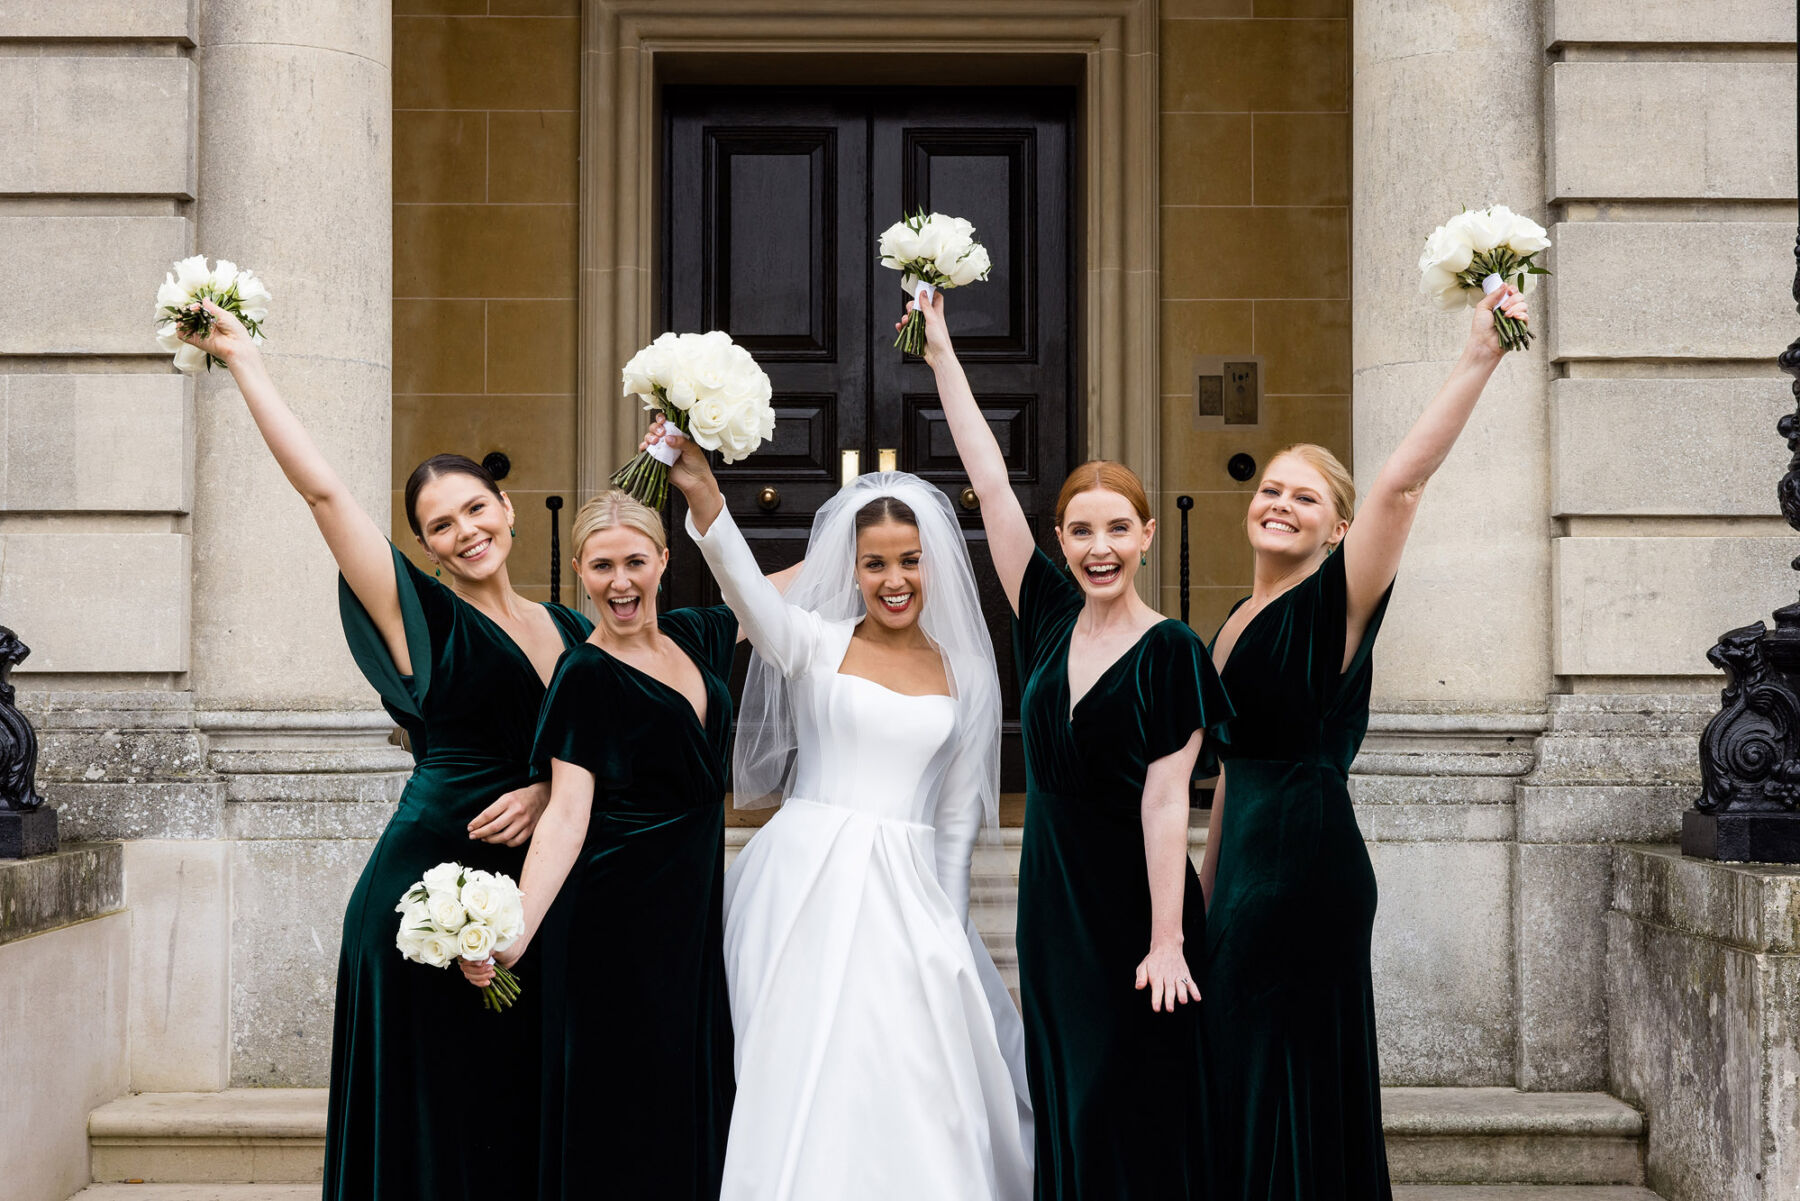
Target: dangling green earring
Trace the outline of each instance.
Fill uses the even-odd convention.
[[[1147,552],[1140,552],[1140,566],[1147,566]]]
[[[434,572],[434,577],[441,578],[442,570],[440,565]]]
[[[516,527],[509,527],[509,535],[515,537],[516,537]]]

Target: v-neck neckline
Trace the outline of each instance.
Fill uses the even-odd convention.
[[[1064,643],[1063,657],[1065,692],[1070,697],[1066,719],[1072,725],[1079,707],[1119,665],[1136,652],[1151,633],[1165,624],[1178,620],[1165,617],[1144,630],[1129,646],[1102,669],[1078,699],[1074,698],[1070,682],[1069,663],[1075,629],[1075,624],[1071,624],[1068,637]]]
[[[540,691],[547,691],[551,682],[541,675],[529,654],[505,628],[475,605],[451,590],[457,602],[465,606],[493,628],[502,642],[506,644],[523,663],[531,675],[538,683]],[[563,643],[563,651],[567,651],[572,645],[562,623],[558,621],[549,604],[531,601],[539,604],[551,621],[554,629]],[[551,680],[555,679],[553,666]]]
[[[609,660],[621,665],[635,675],[656,685],[676,698],[704,739],[710,740],[710,723],[716,706],[709,687],[706,672],[690,649],[678,638],[663,627],[659,614],[657,626],[658,632],[669,638],[696,669],[701,678],[703,691],[707,699],[707,715],[704,721],[688,696],[679,689],[591,641],[583,640],[584,645],[592,646]]]
[[[1215,670],[1221,678],[1238,660],[1238,652],[1245,639],[1258,622],[1279,603],[1289,597],[1300,587],[1306,584],[1325,565],[1321,564],[1320,568],[1279,593],[1248,619],[1234,642],[1226,662],[1222,666],[1215,663]],[[1239,599],[1228,613],[1226,623],[1245,604],[1255,598],[1252,594]],[[1206,648],[1210,657],[1226,622],[1221,622],[1221,627]]]

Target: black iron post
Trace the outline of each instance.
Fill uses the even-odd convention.
[[[1176,502],[1180,515],[1179,578],[1179,593],[1180,619],[1186,625],[1190,620],[1190,564],[1189,515],[1195,503],[1191,495],[1178,495]]]
[[[560,550],[559,511],[563,506],[563,499],[559,494],[546,497],[545,504],[550,513],[550,599],[552,603],[560,604]]]
[[[1719,712],[1708,722],[1699,747],[1703,791],[1683,817],[1681,844],[1683,853],[1715,860],[1800,863],[1800,602],[1776,610],[1774,630],[1759,621],[1724,634],[1707,657],[1727,674]],[[1782,417],[1777,426],[1790,451],[1790,462],[1776,489],[1779,506],[1789,525],[1800,531],[1800,341],[1799,337],[1777,357],[1781,369],[1794,378],[1795,412]],[[1800,236],[1797,232],[1793,298],[1800,313]],[[1800,17],[1797,13],[1797,43],[1800,39]],[[1800,556],[1791,565],[1800,572]]]
[[[0,625],[0,859],[17,858],[54,852],[58,846],[56,813],[36,790],[34,781],[38,747],[36,733],[15,704],[16,693],[10,679],[12,668],[29,656],[30,650],[12,631]]]

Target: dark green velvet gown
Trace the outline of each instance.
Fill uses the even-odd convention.
[[[658,625],[699,667],[708,695],[705,727],[683,694],[586,642],[560,661],[539,725],[535,757],[572,763],[595,774],[593,810],[582,852],[521,964],[540,978],[545,996],[541,1198],[601,1198],[709,1201],[718,1197],[734,1091],[732,1030],[722,948],[723,818],[732,707],[728,686],[738,621],[721,606],[663,613]]]
[[[491,1014],[454,965],[440,970],[404,960],[395,945],[401,893],[435,864],[452,860],[519,878],[525,850],[470,839],[466,824],[498,797],[534,781],[529,752],[545,687],[525,652],[493,622],[395,551],[393,557],[413,675],[401,676],[365,608],[340,579],[340,612],[351,653],[389,712],[410,737],[415,766],[394,816],[377,843],[346,908],[338,973],[323,1192],[324,1201],[477,1201],[534,1195],[536,1157],[519,1152],[536,1144],[541,983],[526,977],[521,1001],[504,1014]],[[567,645],[580,642],[592,629],[586,618],[554,604],[548,608]]]
[[[1084,600],[1079,586],[1039,551],[1026,568],[1015,629],[1028,793],[1020,873],[1017,936],[1029,1082],[1036,1130],[1036,1196],[1057,1201],[1175,1201],[1200,1196],[1202,1089],[1197,1007],[1190,1003],[1169,1014],[1152,1011],[1148,992],[1135,990],[1135,970],[1149,949],[1151,912],[1140,806],[1146,771],[1153,761],[1182,748],[1198,728],[1211,740],[1232,711],[1199,638],[1184,624],[1169,619],[1157,625],[1100,676],[1071,712],[1067,660],[1070,637]],[[1182,922],[1192,968],[1204,939],[1202,892],[1189,862]]]
[[[1388,600],[1384,595],[1348,669],[1343,671],[1347,610],[1344,556],[1340,553],[1252,618],[1227,658],[1223,675],[1237,710],[1230,745],[1219,748],[1225,771],[1225,802],[1202,981],[1215,1201],[1386,1201],[1391,1196],[1382,1131],[1369,943],[1377,902],[1376,879],[1346,790],[1348,770],[1368,726],[1372,647]]]

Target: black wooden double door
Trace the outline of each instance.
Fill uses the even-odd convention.
[[[1007,605],[989,564],[977,509],[947,430],[929,367],[891,346],[906,298],[896,273],[878,265],[877,238],[887,226],[918,208],[969,218],[994,261],[989,280],[948,294],[952,333],[974,391],[1005,453],[1015,486],[1041,540],[1049,536],[1057,492],[1078,447],[1073,386],[1076,367],[1071,181],[1073,96],[1070,89],[793,89],[669,87],[664,94],[662,307],[666,328],[678,331],[724,330],[753,354],[772,380],[778,426],[772,443],[736,465],[714,464],[726,499],[761,562],[772,571],[802,556],[815,510],[852,474],[894,466],[942,487],[962,517],[998,658],[1007,707],[1003,788],[1024,789]],[[672,605],[712,603],[718,595],[696,554],[676,554],[669,581]]]

